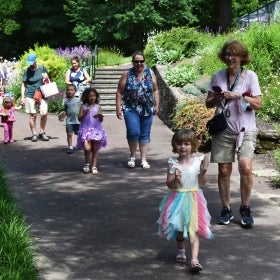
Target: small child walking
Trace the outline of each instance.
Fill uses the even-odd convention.
[[[0,106],[2,106],[3,102],[3,100],[6,94],[6,90],[4,86],[0,86]]]
[[[82,95],[82,104],[79,113],[78,118],[80,122],[80,128],[78,133],[77,144],[77,149],[84,149],[85,164],[83,168],[83,172],[87,174],[91,171],[93,175],[98,175],[97,162],[98,150],[106,146],[107,144],[107,136],[105,130],[102,125],[103,120],[103,116],[101,107],[99,104],[100,96],[98,92],[93,88],[86,88]],[[91,170],[90,167],[90,155],[91,157]]]
[[[66,88],[66,97],[63,104],[64,104],[64,108],[62,112],[58,116],[60,121],[64,121],[64,120],[66,116],[66,126],[67,142],[68,146],[67,150],[67,154],[72,154],[74,150],[73,145],[73,134],[77,135],[79,130],[80,121],[78,119],[79,112],[81,105],[80,97],[76,96],[76,86],[72,84],[68,84]]]
[[[0,108],[1,121],[3,125],[4,129],[4,139],[3,143],[5,144],[12,143],[14,142],[13,135],[13,125],[15,121],[16,121],[14,112],[15,110],[15,105],[12,96],[6,94],[3,99],[3,102],[1,107]]]
[[[161,237],[165,237],[169,240],[177,240],[178,254],[177,252],[176,261],[182,263],[186,263],[185,244],[185,239],[189,238],[191,254],[191,272],[198,272],[203,269],[198,259],[199,247],[199,238],[198,234],[208,239],[213,237],[210,228],[210,215],[207,208],[207,203],[202,191],[198,186],[205,185],[207,181],[206,169],[209,162],[205,156],[196,156],[193,154],[197,151],[198,142],[194,132],[190,129],[180,129],[172,136],[172,151],[178,154],[178,158],[170,158],[168,161],[167,180],[166,181],[169,191],[162,200],[159,207],[160,212],[160,216],[158,220],[158,233]]]

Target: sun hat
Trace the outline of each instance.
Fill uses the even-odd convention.
[[[37,57],[35,53],[30,53],[29,55],[28,53],[26,64],[31,66],[32,65],[36,62],[37,58]]]

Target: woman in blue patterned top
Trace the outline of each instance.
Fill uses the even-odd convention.
[[[126,126],[126,134],[130,152],[130,156],[127,164],[129,168],[135,168],[136,153],[138,146],[141,154],[141,164],[142,168],[147,169],[151,167],[147,161],[147,153],[150,140],[150,133],[154,115],[158,114],[159,106],[159,95],[156,77],[154,73],[151,69],[145,67],[145,58],[143,52],[138,51],[133,54],[132,59],[133,66],[124,72],[119,80],[118,87],[116,94],[116,114],[118,119],[122,120],[122,116],[123,114]]]

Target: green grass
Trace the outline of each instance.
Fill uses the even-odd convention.
[[[101,49],[100,51],[99,49],[98,60],[98,65],[99,67],[106,66],[114,66],[124,64],[130,62],[131,62],[131,57],[124,57],[116,51],[108,50]]]
[[[38,271],[35,265],[35,261],[34,252],[28,230],[23,214],[20,212],[10,191],[4,174],[4,170],[0,165],[0,280],[21,280],[25,279],[32,280],[38,279]]]

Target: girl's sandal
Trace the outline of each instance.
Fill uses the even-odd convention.
[[[179,249],[177,254],[176,257],[176,262],[181,263],[186,263],[186,260],[185,249]]]
[[[191,259],[191,271],[194,272],[198,272],[202,270],[203,269],[201,265],[197,259],[193,259],[192,261]]]
[[[128,165],[129,168],[134,168],[135,166],[135,159],[136,161],[135,157],[131,157],[128,161],[127,165]]]
[[[90,170],[89,164],[85,164],[85,166],[83,167],[83,171],[86,175],[87,174],[91,171]]]

